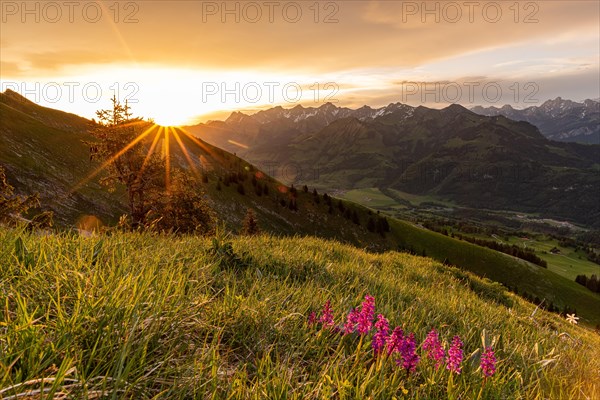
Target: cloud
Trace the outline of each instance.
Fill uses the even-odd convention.
[[[19,66],[19,64],[15,62],[0,61],[0,77],[5,76],[20,76],[23,72]]]
[[[291,11],[284,12],[283,4],[273,10],[271,23],[268,9],[262,8],[258,22],[250,22],[251,12],[243,1],[227,4],[223,2],[142,2],[136,15],[137,23],[114,22],[114,15],[108,13],[97,23],[87,23],[79,18],[73,23],[23,23],[11,18],[3,27],[3,37],[7,37],[14,46],[3,51],[3,55],[30,61],[33,69],[59,69],[64,65],[129,62],[170,64],[176,66],[234,69],[283,69],[321,72],[367,67],[392,67],[409,68],[470,53],[533,40],[550,40],[558,37],[570,43],[580,40],[582,31],[597,36],[598,16],[596,2],[529,2],[538,5],[538,10],[521,9],[516,24],[508,3],[501,2],[502,19],[495,23],[481,13],[484,3],[475,13],[473,23],[469,22],[466,8],[459,22],[451,22],[443,7],[448,3],[464,4],[464,2],[430,2],[439,5],[439,19],[427,13],[425,2],[387,1],[320,2],[316,12],[313,3],[299,2],[301,17],[298,22],[290,22]],[[219,10],[209,16],[203,6],[214,3]],[[522,22],[533,11],[538,23]],[[419,9],[408,16],[406,6],[413,4]],[[46,49],[38,54],[25,54],[32,49]],[[235,9],[239,11],[227,14],[223,8]],[[331,9],[327,4],[336,4]],[[329,19],[337,22],[325,23]]]
[[[65,20],[69,14],[63,9],[63,20],[55,23],[29,21],[23,24],[19,15],[11,16],[2,25],[2,58],[0,78],[66,77],[85,74],[91,80],[114,67],[128,70],[135,79],[142,80],[138,71],[149,66],[172,72],[150,80],[153,86],[158,79],[176,82],[182,92],[198,90],[193,84],[181,83],[184,77],[176,75],[181,69],[194,72],[204,81],[212,78],[206,71],[233,72],[246,76],[312,77],[316,83],[335,82],[340,88],[339,101],[350,106],[372,105],[377,106],[402,100],[400,89],[409,82],[448,84],[455,82],[534,82],[539,85],[540,98],[552,97],[559,87],[568,94],[598,97],[597,78],[593,76],[599,66],[598,51],[600,44],[598,4],[592,1],[558,1],[518,2],[518,16],[512,2],[479,2],[471,18],[463,2],[383,1],[280,2],[271,10],[264,7],[269,2],[137,1],[138,9],[125,9],[127,2],[120,2],[120,14],[107,7],[99,21],[91,23],[82,17],[81,8],[76,9],[73,22]],[[490,4],[500,4],[501,18],[495,22]],[[461,6],[461,19],[453,21],[452,4]],[[256,22],[251,20],[257,15],[251,4],[259,5],[260,16]],[[300,7],[299,14],[292,7],[284,8],[293,3]],[[487,3],[488,13],[482,14]]]
[[[58,71],[70,65],[95,64],[103,64],[112,62],[118,54],[111,54],[108,52],[95,52],[87,50],[60,50],[56,51],[34,52],[22,54],[23,61],[27,63],[32,70],[42,71],[47,72]]]

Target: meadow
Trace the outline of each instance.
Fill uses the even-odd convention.
[[[533,249],[543,259],[547,261],[549,269],[566,278],[573,280],[580,274],[590,276],[594,274],[600,276],[600,265],[594,263],[588,259],[584,251],[575,249],[572,247],[561,246],[558,240],[541,236],[542,237],[535,236],[524,238],[518,237],[510,237],[508,243],[526,247]],[[558,249],[559,253],[553,254],[550,250],[554,248]]]
[[[233,237],[221,233],[212,238],[112,232],[102,236],[85,237],[73,234],[41,234],[1,228],[0,239],[0,398],[174,399],[340,399],[523,398],[580,399],[600,397],[600,335],[585,327],[568,323],[563,317],[543,311],[509,292],[499,284],[427,258],[396,252],[373,254],[337,242],[307,237]],[[367,294],[374,297],[374,314],[384,314],[391,326],[413,334],[420,361],[409,371],[396,364],[394,356],[373,353],[374,332],[340,334],[349,312],[363,302]],[[449,370],[445,364],[437,368],[421,346],[430,330],[435,329],[446,351],[456,335],[464,344],[460,375]],[[492,347],[497,361],[493,375],[485,377],[479,363],[483,348]],[[326,302],[330,302],[332,323],[310,322],[311,313],[321,320]]]

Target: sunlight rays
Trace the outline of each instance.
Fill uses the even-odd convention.
[[[169,139],[170,137],[170,133],[171,127],[166,127],[164,132],[163,153],[165,161],[165,187],[167,194],[170,193],[171,185],[171,164],[170,143]]]
[[[161,132],[165,128],[160,126],[155,136],[147,154],[138,174],[138,179],[141,179],[141,177],[146,167],[158,144],[159,140],[161,136]]]
[[[239,142],[229,139],[228,142],[229,143],[239,147],[243,149],[248,149],[249,147],[249,146]]]
[[[172,169],[175,164],[185,163],[196,179],[202,179],[201,170],[212,162],[203,155],[208,156],[221,165],[225,165],[227,161],[223,155],[216,152],[208,145],[181,127],[163,126],[153,124],[120,150],[113,155],[87,176],[72,187],[69,193],[74,193],[83,187],[105,170],[115,161],[145,139],[152,138],[141,166],[136,175],[140,181],[150,163],[153,155],[159,155],[165,162],[165,173],[164,180],[166,193],[170,193],[172,184]],[[131,126],[141,123],[137,121],[122,126]],[[178,144],[172,148],[171,138]]]
[[[174,128],[173,131],[173,135],[189,165],[192,171],[197,178],[201,178],[199,171],[198,171],[196,166],[192,159],[188,150],[185,146],[177,132],[176,128]]]
[[[188,138],[207,154],[209,155],[223,165],[225,165],[225,161],[224,157],[220,154],[211,150],[205,143],[186,130],[182,127],[177,128]]]
[[[109,166],[113,162],[124,154],[134,146],[141,141],[151,133],[154,129],[158,127],[157,125],[152,125],[138,136],[126,146],[118,152],[103,163],[95,170],[85,178],[79,182],[71,189],[71,194],[86,184]]]

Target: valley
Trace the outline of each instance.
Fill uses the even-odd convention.
[[[560,238],[575,238],[589,231],[586,228],[561,221],[555,221],[521,213],[501,212],[490,210],[477,210],[457,206],[450,202],[428,196],[418,196],[391,190],[369,189],[356,189],[340,193],[341,197],[379,211],[385,214],[401,220],[412,221],[416,226],[441,231],[452,236],[456,233],[479,239],[495,241],[501,244],[516,245],[533,252],[548,263],[548,269],[568,279],[574,280],[580,274],[589,276],[594,275],[600,276],[600,265],[589,260],[587,254],[576,245],[566,245]],[[596,242],[587,242],[587,246],[597,253],[600,245]]]
[[[555,307],[560,311],[575,309],[582,318],[582,323],[594,326],[600,323],[600,315],[597,311],[600,295],[592,292],[574,282],[573,274],[592,273],[595,267],[582,260],[573,267],[553,255],[545,254],[542,247],[536,249],[536,253],[548,261],[550,267],[544,268],[499,252],[451,237],[452,232],[465,234],[456,224],[473,223],[485,238],[506,237],[509,242],[525,226],[567,230],[567,236],[572,238],[590,229],[571,224],[561,228],[536,215],[474,208],[459,204],[449,196],[429,193],[409,193],[393,188],[373,188],[326,191],[319,185],[284,184],[237,156],[194,137],[186,128],[171,128],[171,134],[158,128],[146,138],[148,147],[154,141],[160,153],[169,148],[171,165],[186,169],[202,181],[202,192],[225,230],[237,234],[248,209],[254,209],[262,231],[279,236],[316,236],[354,245],[372,252],[399,250],[430,257],[449,265],[454,265],[500,283],[515,292]],[[58,111],[40,107],[13,93],[4,93],[0,99],[2,121],[0,138],[10,144],[0,154],[0,159],[19,193],[39,192],[42,202],[42,211],[53,211],[59,228],[69,229],[92,217],[97,218],[107,228],[125,212],[126,204],[123,192],[106,192],[97,182],[98,177],[86,179],[96,167],[88,158],[88,146],[85,142],[93,139],[85,133],[90,127],[89,122]],[[71,149],[70,156],[62,163],[53,164],[46,154],[49,148],[59,152],[67,144]],[[94,190],[101,191],[101,195],[79,203],[75,200]],[[26,175],[33,182],[50,182],[44,185],[30,186],[24,184]],[[10,148],[20,148],[21,157],[15,157]],[[27,160],[33,160],[37,168],[28,169]],[[175,136],[170,147],[166,138],[167,134]],[[462,118],[474,118],[467,110]],[[38,159],[49,160],[44,168]],[[541,231],[533,229],[530,235],[536,235]],[[398,179],[390,176],[386,180],[393,182]],[[357,122],[342,121],[343,126]],[[464,114],[463,109],[456,109],[457,114]],[[84,133],[73,133],[82,128]],[[103,215],[97,210],[108,210]]]
[[[0,400],[597,400],[600,393],[600,7],[590,0],[454,2],[370,1],[128,1],[0,1]]]
[[[526,122],[513,121],[502,116],[481,116],[457,105],[438,110],[395,103],[365,114],[364,108],[353,110],[336,107],[330,103],[309,111],[298,107],[286,110],[279,107],[249,115],[235,112],[226,120],[186,127],[190,132],[207,141],[236,153],[258,166],[268,166],[273,175],[287,183],[305,184],[329,191],[377,188],[418,196],[432,197],[468,208],[483,209],[532,215],[596,227],[600,225],[600,207],[596,201],[600,193],[600,146],[550,141],[544,138],[536,127]]]

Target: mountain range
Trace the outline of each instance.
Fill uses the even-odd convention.
[[[518,211],[600,226],[600,173],[600,146],[552,141],[545,138],[537,127],[526,121],[515,121],[504,116],[481,116],[459,105],[453,105],[440,110],[394,103],[379,109],[364,107],[354,110],[327,103],[318,108],[295,107],[291,109],[277,107],[249,115],[237,111],[224,121],[214,121],[185,128],[205,141],[233,152],[285,180],[310,184],[328,190],[343,190],[361,188],[393,189],[408,193],[433,196],[468,207]]]
[[[556,99],[546,101],[540,106],[533,106],[519,110],[507,105],[500,108],[494,107],[486,107],[476,106],[470,110],[482,115],[491,116],[501,115],[517,121],[527,121],[538,127],[543,135],[551,140],[589,144],[600,144],[600,104],[598,100],[592,100],[588,99],[580,103],[558,97]]]

